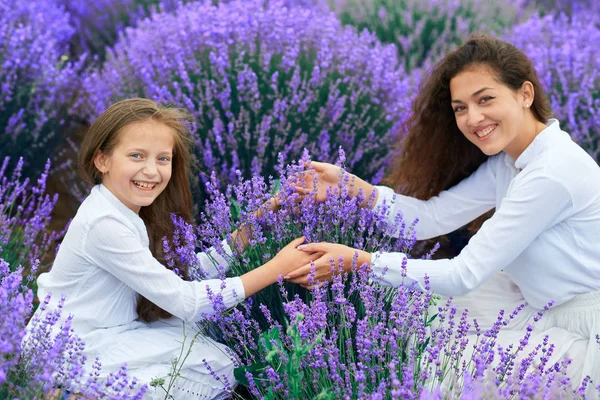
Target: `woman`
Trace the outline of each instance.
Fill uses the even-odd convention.
[[[435,260],[407,260],[404,254],[358,252],[358,265],[368,264],[384,285],[399,286],[405,279],[424,288],[424,276],[428,277],[432,290],[444,296],[455,296],[454,304],[469,309],[469,316],[477,319],[483,329],[491,327],[501,308],[509,313],[522,303],[525,307],[516,319],[499,335],[498,346],[517,342],[534,316],[552,301],[554,305],[535,326],[538,344],[546,333],[555,344],[554,361],[564,356],[573,359],[567,372],[576,386],[589,375],[596,385],[600,384],[600,350],[595,338],[600,329],[600,169],[594,160],[561,129],[557,120],[551,118],[551,109],[531,61],[513,45],[488,36],[475,36],[439,62],[425,81],[413,105],[413,114],[406,123],[400,157],[394,162],[388,183],[400,192],[381,186],[375,187],[356,177],[354,187],[369,196],[375,190],[376,206],[391,206],[390,223],[397,212],[402,212],[405,221],[419,220],[416,229],[418,238],[426,239],[451,232],[491,210],[497,209],[456,258]],[[337,244],[320,243],[300,246],[304,251],[325,253],[316,263],[316,281],[330,278],[330,257],[350,259],[357,250]],[[337,184],[340,174],[336,166],[312,162],[312,167],[318,175],[318,197],[322,198],[327,187]],[[288,280],[307,286],[310,268],[309,264],[287,275]],[[404,262],[406,278],[401,275]]]

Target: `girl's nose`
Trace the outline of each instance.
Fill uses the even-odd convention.
[[[153,161],[149,160],[145,165],[143,172],[147,175],[152,176],[157,174],[157,170],[156,163]]]

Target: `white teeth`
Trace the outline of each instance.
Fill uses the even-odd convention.
[[[481,138],[486,136],[490,134],[496,127],[496,125],[492,125],[494,126],[491,126],[479,131],[476,131],[476,134]]]
[[[145,189],[152,189],[157,185],[155,184],[147,183],[143,182],[133,181],[134,185],[135,185],[138,187]]]

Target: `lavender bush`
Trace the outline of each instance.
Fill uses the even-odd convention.
[[[600,60],[597,56],[597,50],[600,45],[600,28],[593,14],[582,13],[571,16],[561,14],[556,16],[550,15],[544,17],[534,16],[526,22],[516,27],[506,34],[506,39],[521,49],[531,58],[548,93],[554,112],[561,123],[561,127],[572,135],[573,139],[591,154],[596,160],[600,162]]]
[[[383,46],[369,33],[357,34],[341,27],[335,16],[302,7],[286,8],[276,1],[253,0],[216,5],[193,3],[180,7],[175,13],[158,15],[141,23],[137,29],[127,29],[121,39],[109,53],[109,58],[102,68],[90,74],[85,81],[88,99],[83,112],[89,119],[95,117],[114,101],[133,96],[142,96],[188,108],[194,117],[192,127],[203,178],[206,182],[212,170],[223,184],[237,181],[237,169],[247,178],[253,173],[268,175],[273,173],[277,155],[280,151],[287,160],[299,158],[303,147],[307,147],[320,160],[333,161],[339,144],[348,150],[348,165],[360,171],[365,178],[378,182],[388,162],[385,156],[397,124],[405,117],[411,94],[411,80],[398,70],[394,46]]]
[[[503,32],[505,28],[512,25],[520,14],[519,0],[505,0],[498,2],[492,2],[480,0],[459,0],[455,1],[439,0],[422,1],[416,0],[326,0],[343,23],[354,26],[360,31],[365,30],[375,33],[382,42],[395,44],[400,58],[408,70],[419,67],[444,55],[448,51],[460,44],[473,33],[486,33]]]
[[[32,399],[37,398],[62,398],[63,394],[76,393],[88,398],[101,399],[142,399],[146,386],[139,387],[135,379],[128,376],[124,366],[117,374],[109,374],[108,379],[99,379],[101,365],[97,359],[87,374],[84,368],[87,359],[82,353],[85,345],[74,333],[71,327],[72,316],[64,317],[61,310],[64,298],[58,304],[55,310],[46,309],[50,301],[49,295],[40,306],[40,312],[35,314],[28,328],[25,328],[33,309],[33,292],[23,280],[24,269],[19,268],[12,272],[10,266],[0,258],[0,311],[3,317],[0,323],[0,398]],[[27,277],[36,272],[33,267]]]
[[[326,203],[318,204],[312,195],[300,201],[292,183],[296,175],[302,171],[308,159],[306,152],[301,162],[284,167],[281,155],[279,169],[284,171],[279,189],[282,206],[277,212],[268,209],[271,196],[278,186],[278,181],[267,182],[259,175],[247,180],[240,177],[240,183],[223,194],[214,174],[208,185],[211,200],[207,202],[201,217],[202,222],[198,228],[198,236],[203,244],[220,248],[222,238],[229,238],[233,227],[240,225],[253,232],[249,248],[232,263],[230,270],[231,276],[238,276],[263,264],[293,239],[304,235],[308,242],[326,241],[345,244],[369,251],[396,251],[409,253],[416,240],[412,225],[406,227],[399,214],[394,225],[387,224],[384,219],[385,209],[378,214],[358,205],[367,200],[361,195],[351,198],[350,191],[352,184],[349,173],[344,175],[345,180],[336,193],[331,192]],[[273,285],[254,296],[254,315],[263,329],[269,325],[269,319],[263,317],[258,304],[268,304],[271,318],[282,326],[287,318],[283,303],[285,298],[277,287]],[[305,299],[310,298],[310,292],[296,285],[286,283],[285,290],[293,296],[297,295]],[[179,254],[191,255],[195,241],[191,231],[187,228],[187,235],[181,234],[190,251]],[[186,258],[179,257],[179,261],[185,264]],[[181,243],[176,248],[185,248]]]
[[[47,194],[46,183],[50,166],[49,160],[46,164],[44,171],[34,184],[30,178],[22,178],[22,172],[24,161],[20,158],[9,175],[8,170],[10,158],[6,157],[0,167],[0,258],[14,267],[24,266],[26,275],[33,281],[34,274],[27,270],[28,266],[35,266],[41,259],[44,263],[54,256],[50,252],[61,234],[48,229],[51,216],[59,196]]]
[[[74,32],[67,14],[51,0],[29,1],[7,0],[0,2],[0,84],[2,88],[0,100],[0,158],[24,156],[28,162],[24,169],[28,176],[38,173],[43,169],[45,160],[64,139],[69,128],[74,121],[69,115],[69,107],[74,101],[78,79],[79,64],[75,65],[70,62],[67,55],[69,51],[68,45]]]
[[[583,398],[587,381],[575,392],[565,374],[568,362],[561,364],[550,363],[554,347],[547,338],[533,349],[527,346],[533,326],[513,348],[501,349],[494,344],[500,328],[510,323],[519,310],[506,315],[501,311],[495,324],[487,330],[479,328],[476,321],[469,321],[467,310],[460,315],[450,299],[443,301],[429,291],[421,292],[408,285],[397,288],[385,288],[372,283],[376,277],[366,268],[359,268],[354,260],[332,260],[333,282],[308,291],[282,281],[256,294],[232,310],[225,310],[217,294],[212,298],[216,313],[201,323],[205,332],[227,344],[235,352],[232,356],[237,363],[236,378],[249,392],[252,398],[283,399],[317,398],[321,399],[492,398],[556,398]],[[282,167],[281,186],[258,177],[241,181],[224,193],[218,190],[218,181],[210,181],[211,200],[207,202],[204,223],[195,230],[174,218],[179,230],[174,242],[166,246],[170,261],[191,265],[195,279],[202,279],[202,270],[194,269],[196,248],[220,247],[221,240],[229,237],[233,225],[240,224],[254,232],[250,245],[243,254],[235,254],[229,275],[239,275],[262,264],[292,239],[304,234],[310,241],[334,241],[370,251],[383,250],[409,253],[416,239],[412,227],[405,226],[399,214],[394,225],[384,223],[386,208],[374,211],[357,206],[366,199],[349,196],[352,182],[347,173],[337,190],[328,192],[326,203],[316,203],[312,194],[300,200],[295,192],[296,177],[307,159],[296,166]],[[277,212],[270,211],[266,203],[277,188],[282,206]],[[350,263],[353,274],[340,273],[336,262]],[[395,232],[399,238],[389,238]]]
[[[182,0],[98,0],[94,2],[74,0],[56,0],[56,2],[64,7],[69,14],[69,20],[75,31],[72,41],[71,52],[75,55],[85,53],[103,59],[105,55],[106,47],[112,46],[116,41],[121,31],[126,27],[135,26],[138,22],[156,12],[168,12],[174,10]]]

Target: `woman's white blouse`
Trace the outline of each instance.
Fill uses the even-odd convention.
[[[452,259],[432,260],[408,259],[402,253],[374,253],[372,265],[374,272],[385,275],[379,279],[382,284],[397,286],[403,281],[401,264],[406,263],[406,282],[416,281],[423,290],[425,274],[429,279],[431,289],[442,295],[452,296],[463,295],[480,285],[498,271],[503,270],[518,285],[529,304],[541,309],[552,299],[559,305],[579,294],[600,290],[600,169],[594,160],[561,129],[557,120],[550,120],[546,127],[514,162],[505,152],[491,157],[470,176],[455,186],[426,201],[396,194],[389,188],[379,186],[376,208],[385,204],[390,207],[389,222],[393,222],[394,215],[400,211],[408,224],[418,217],[416,231],[418,239],[427,239],[451,232],[495,207],[495,214],[486,221],[458,256]]]
[[[38,277],[38,296],[42,300],[51,292],[54,304],[62,295],[67,296],[63,313],[75,315],[75,325],[81,330],[110,327],[127,324],[137,319],[136,305],[138,293],[173,315],[185,321],[197,321],[205,314],[213,311],[209,291],[214,296],[221,296],[225,305],[229,307],[244,299],[245,292],[240,278],[208,279],[201,281],[185,281],[159,263],[152,255],[149,249],[149,240],[145,225],[141,218],[121,202],[104,185],[96,185],[81,205],[62,242],[51,271]],[[218,272],[211,258],[226,270],[230,264],[213,249],[208,254],[202,253],[197,254],[200,265],[209,277],[216,277]],[[231,248],[223,242],[224,247],[231,256]]]

